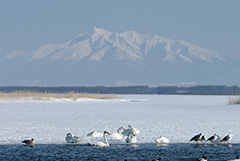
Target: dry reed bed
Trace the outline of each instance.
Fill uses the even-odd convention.
[[[73,92],[63,93],[53,93],[43,92],[25,91],[15,91],[13,92],[0,92],[0,100],[17,100],[21,99],[26,100],[44,100],[60,99],[64,99],[77,100],[81,98],[98,99],[115,99],[120,98],[115,95],[111,94],[98,94],[80,93]]]

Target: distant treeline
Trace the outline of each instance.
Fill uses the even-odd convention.
[[[45,87],[23,86],[4,86],[0,87],[0,92],[4,92],[25,91],[43,92],[52,93],[66,93],[70,92],[83,93],[89,93],[110,94],[163,94],[184,95],[240,95],[240,88],[237,86],[231,86],[231,87],[215,85],[206,85],[202,86],[185,87],[169,86],[152,87],[144,86],[137,86],[117,87],[95,86],[94,87],[76,86],[69,86],[49,87]]]

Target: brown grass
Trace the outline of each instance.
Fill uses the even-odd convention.
[[[17,100],[21,99],[28,100],[45,100],[43,101],[54,99],[60,99],[62,98],[67,99],[76,100],[80,98],[100,99],[115,99],[120,98],[115,95],[109,94],[98,94],[80,93],[73,92],[63,93],[53,93],[43,92],[25,91],[15,91],[13,92],[0,92],[0,99],[6,100],[10,100],[12,99]]]
[[[240,104],[240,96],[232,98],[229,98],[229,104]]]

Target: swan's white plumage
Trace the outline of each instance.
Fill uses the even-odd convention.
[[[109,144],[107,140],[106,134],[108,134],[110,133],[106,131],[105,130],[103,134],[104,142],[88,143],[90,144],[88,145],[95,146],[105,147],[109,146]]]
[[[169,143],[169,139],[165,137],[161,136],[153,141],[157,142],[155,143],[160,143],[165,144]]]
[[[127,138],[126,139],[126,143],[136,143],[137,141],[137,139],[134,133],[130,132],[132,133],[129,133]]]
[[[135,135],[137,135],[141,132],[139,130],[130,125],[129,124],[129,128],[132,129]]]
[[[123,131],[126,130],[124,127],[120,127],[117,131],[117,132],[112,133],[106,137],[109,139],[116,140],[120,140],[124,137],[123,136],[120,131],[123,130]]]
[[[124,136],[127,136],[131,133],[133,133],[133,130],[131,129],[126,129],[128,130],[124,130],[121,134]]]
[[[68,133],[65,139],[67,143],[80,143],[82,139],[80,137],[74,136],[72,135],[74,134]]]
[[[125,129],[121,134],[124,136],[128,136],[131,132],[132,133],[135,135],[139,134],[140,131],[132,126],[130,124],[129,127],[126,131]]]
[[[87,134],[87,137],[103,137],[103,134],[99,132],[98,132],[95,130]]]

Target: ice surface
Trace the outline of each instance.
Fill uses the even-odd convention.
[[[136,136],[139,143],[154,143],[154,139],[163,136],[169,139],[171,143],[188,143],[191,137],[202,132],[207,138],[215,133],[224,136],[230,133],[234,134],[233,139],[229,142],[234,143],[240,143],[240,119],[239,117],[240,105],[228,105],[229,96],[208,96],[154,95],[122,95],[122,99],[108,100],[80,99],[77,101],[63,100],[41,101],[0,101],[0,144],[20,144],[22,140],[34,138],[37,143],[44,143],[49,144],[54,143],[58,144],[65,143],[66,134],[70,132],[74,135],[82,137],[82,143],[95,142],[97,138],[87,138],[87,133],[95,130],[101,132],[105,131],[114,132],[121,126],[128,127],[130,124],[140,130],[140,134]],[[125,143],[124,139],[117,143]],[[116,142],[110,141],[110,144]]]

